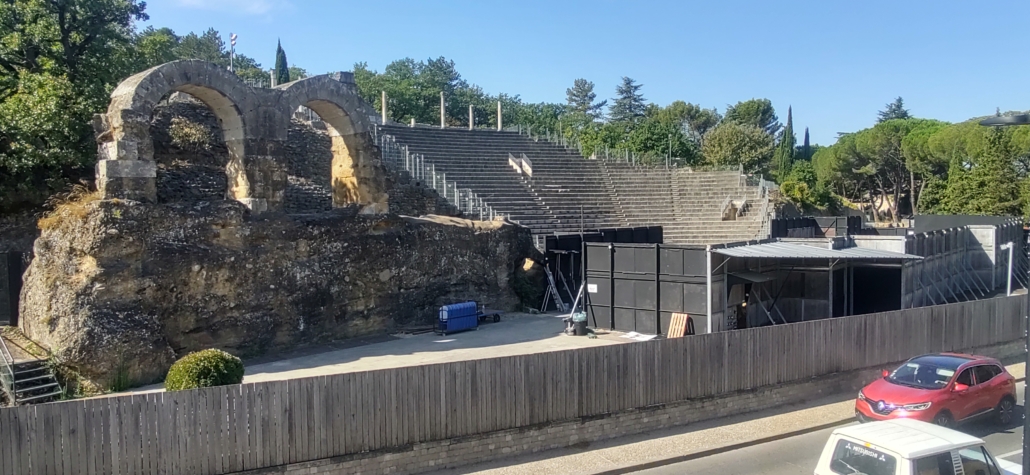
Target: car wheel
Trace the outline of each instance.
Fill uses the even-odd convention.
[[[952,417],[949,413],[945,412],[941,412],[935,416],[934,420],[934,424],[946,428],[950,428],[954,425],[954,421]]]
[[[996,409],[997,422],[1002,425],[1007,425],[1012,422],[1015,415],[1015,404],[1011,397],[1006,397],[1001,400]]]

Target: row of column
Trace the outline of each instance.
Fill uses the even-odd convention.
[[[446,106],[444,92],[440,91],[440,128],[446,128]],[[387,96],[386,91],[381,91],[381,120],[383,124],[387,124]],[[497,131],[501,131],[503,127],[502,120],[502,110],[501,101],[497,101]],[[469,104],[469,130],[473,129],[475,121],[473,105]],[[411,120],[411,126],[414,126],[414,117]]]

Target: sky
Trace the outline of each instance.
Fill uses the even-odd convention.
[[[1030,37],[1030,2],[1023,0],[840,0],[710,0],[704,1],[592,0],[561,1],[427,0],[147,0],[148,25],[173,28],[179,35],[216,28],[228,42],[229,32],[238,34],[237,51],[254,58],[266,68],[273,66],[276,41],[281,40],[291,65],[303,67],[311,74],[350,70],[362,60],[379,72],[392,61],[408,57],[421,60],[443,56],[454,61],[461,76],[489,93],[518,94],[526,102],[565,102],[565,92],[577,77],[594,82],[599,99],[612,97],[623,75],[637,80],[647,101],[664,106],[677,99],[724,111],[727,105],[752,98],[770,98],[783,123],[790,105],[799,142],[805,126],[810,128],[813,143],[832,145],[838,134],[873,126],[877,112],[899,95],[914,116],[956,122],[1001,111],[1030,109]]]

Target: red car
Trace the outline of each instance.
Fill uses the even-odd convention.
[[[892,372],[884,371],[883,377],[866,386],[859,392],[856,402],[856,417],[862,422],[900,418],[911,418],[948,427],[981,416],[994,414],[1000,424],[1009,424],[1015,415],[1016,392],[1014,379],[996,359],[978,356],[947,353],[920,356],[910,359]]]

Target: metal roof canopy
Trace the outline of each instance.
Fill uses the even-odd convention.
[[[923,259],[923,257],[890,251],[854,247],[842,249],[830,249],[790,243],[777,242],[716,249],[712,249],[712,252],[730,257],[743,258],[801,259],[824,259],[865,260],[885,259],[908,260]]]

